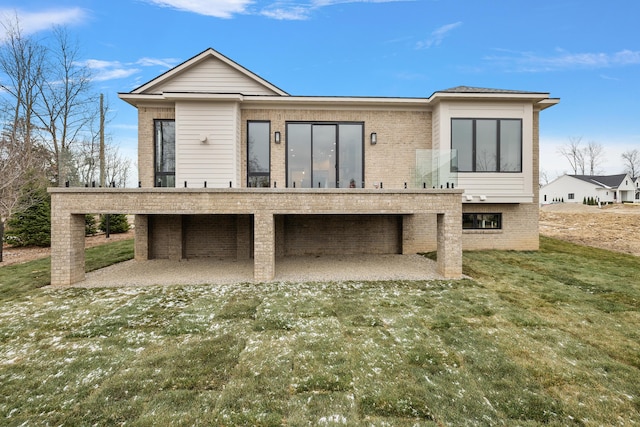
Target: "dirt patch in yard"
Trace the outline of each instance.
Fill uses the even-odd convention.
[[[539,217],[540,234],[576,243],[634,255],[640,257],[640,204],[622,204],[608,205],[601,208],[579,204],[561,203],[541,206]]]

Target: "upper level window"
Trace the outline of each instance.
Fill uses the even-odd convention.
[[[454,118],[451,122],[451,148],[457,151],[457,167],[452,165],[452,170],[460,172],[522,172],[522,119],[462,119]]]
[[[287,126],[287,186],[293,188],[362,188],[364,176],[363,154],[364,138],[364,123],[305,123],[289,122]]]
[[[266,121],[249,121],[247,124],[247,187],[270,187],[270,122]]]
[[[175,120],[154,120],[154,164],[155,178],[154,185],[158,187],[175,187]]]

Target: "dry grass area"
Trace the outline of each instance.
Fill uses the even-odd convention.
[[[552,237],[579,244],[640,256],[640,234],[637,229],[640,225],[640,204],[619,204],[605,206],[601,208],[579,204],[557,204],[545,205],[540,209],[539,222],[541,235]]]

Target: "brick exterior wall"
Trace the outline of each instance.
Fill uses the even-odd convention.
[[[164,259],[179,260],[183,258],[183,240],[182,217],[179,215],[151,215],[149,218],[149,259]]]
[[[366,188],[374,188],[374,183],[383,182],[384,189],[403,189],[405,181],[411,184],[415,170],[415,149],[431,149],[431,111],[386,111],[364,110],[337,110],[331,111],[321,110],[243,109],[242,114],[242,127],[240,147],[241,158],[246,159],[247,143],[247,120],[270,120],[271,126],[272,142],[274,132],[280,131],[282,140],[280,144],[271,143],[271,181],[281,188],[286,186],[286,121],[332,122],[364,122],[364,149],[365,163],[364,179]],[[246,162],[242,162],[241,181],[242,187],[246,187]],[[377,133],[378,142],[375,146],[370,144],[370,135],[373,131]]]
[[[502,230],[463,230],[463,250],[501,249],[506,250],[537,250],[539,246],[538,223],[538,206],[534,204],[463,204],[463,212],[470,213],[502,213]]]
[[[284,246],[277,251],[280,256],[355,254],[396,254],[402,252],[402,217],[391,215],[286,215],[283,222],[282,238],[278,243]]]
[[[184,215],[183,220],[184,240],[183,257],[188,259],[195,258],[207,258],[211,257],[220,258],[237,258],[237,217],[234,215]]]

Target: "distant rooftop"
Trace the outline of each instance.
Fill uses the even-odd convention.
[[[588,175],[568,175],[570,176],[583,181],[590,183],[608,187],[611,188],[617,188],[622,182],[622,181],[626,176],[626,174],[618,174],[616,175],[600,175],[596,176]]]

